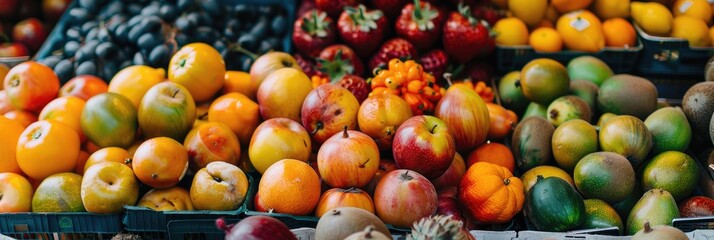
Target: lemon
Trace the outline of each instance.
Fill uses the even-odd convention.
[[[495,41],[497,45],[524,45],[528,44],[529,34],[528,29],[524,22],[520,19],[513,17],[502,19],[496,22],[493,28],[493,31],[496,32],[496,36]]]
[[[709,29],[705,22],[697,18],[689,16],[683,15],[674,18],[673,23],[671,34],[672,37],[681,38],[687,39],[690,46],[695,47],[702,47],[709,46],[711,40],[709,34]]]
[[[635,21],[643,30],[649,34],[663,36],[669,35],[672,26],[673,18],[672,13],[662,4],[655,2],[632,2],[630,5],[631,11],[631,15]]]
[[[510,11],[514,16],[519,18],[529,26],[535,26],[541,22],[545,15],[548,8],[548,0],[508,0],[508,6]]]
[[[672,8],[672,13],[673,11],[675,17],[685,15],[697,18],[702,20],[705,22],[709,22],[712,16],[712,9],[707,0],[679,0],[675,2]]]
[[[630,15],[630,0],[595,0],[593,3],[593,9],[595,14],[603,20],[619,17],[627,19]]]
[[[586,10],[577,10],[564,15],[560,17],[556,24],[556,28],[562,39],[566,47],[571,50],[589,52],[599,52],[605,45],[602,24],[598,18],[592,13]]]

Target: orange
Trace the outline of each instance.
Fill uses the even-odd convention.
[[[2,133],[2,137],[0,137],[0,172],[11,172],[20,174],[22,172],[17,163],[16,156],[16,151],[17,143],[24,129],[24,127],[19,123],[15,121],[9,119],[3,116],[0,116],[0,133]]]
[[[224,61],[221,55],[216,49],[209,45],[204,43],[191,43],[184,46],[172,56],[168,68],[168,79],[173,82],[180,84],[187,88],[190,93],[197,102],[209,100],[221,89],[224,83],[226,70]]]
[[[249,90],[251,86],[250,74],[246,72],[240,71],[226,71],[225,75],[225,79],[221,93],[226,94],[231,92],[235,92],[240,93],[246,96],[252,92]]]
[[[544,52],[558,52],[562,50],[563,43],[562,39],[559,34],[555,29],[551,28],[544,27],[540,27],[532,32],[530,36],[529,42],[535,51]]]
[[[88,157],[85,164],[80,173],[82,173],[90,167],[95,164],[102,162],[116,162],[124,164],[131,168],[132,166],[132,156],[127,150],[117,147],[107,147],[98,150],[90,155]]]
[[[4,114],[14,109],[14,108],[10,103],[7,97],[7,94],[5,90],[0,90],[0,114]]]
[[[13,120],[19,123],[24,127],[26,127],[35,122],[38,120],[37,115],[31,112],[26,111],[22,110],[13,110],[4,114],[5,117],[11,120]]]
[[[714,26],[712,26],[711,28],[710,26],[708,33],[711,40],[714,40]]]
[[[0,64],[0,80],[4,80],[6,76],[10,69],[6,64]],[[4,84],[0,84],[0,90],[3,90],[4,88]]]
[[[700,19],[686,15],[682,15],[674,18],[671,33],[671,37],[680,38],[686,39],[689,43],[689,47],[705,47],[710,45],[711,40],[709,34],[709,29],[705,22]]]
[[[515,17],[510,17],[498,20],[494,25],[493,30],[496,34],[495,41],[497,45],[504,45],[508,46],[517,45],[526,45],[528,42],[528,29],[525,23],[521,20]]]
[[[509,148],[503,144],[495,142],[489,142],[481,145],[472,151],[469,155],[467,159],[467,169],[472,165],[478,162],[487,162],[499,165],[506,168],[512,173],[514,172],[515,168],[515,162],[513,154]]]
[[[17,145],[16,154],[18,165],[27,176],[33,179],[41,180],[55,173],[74,171],[80,149],[80,143],[79,136],[76,131],[67,125],[59,122],[49,121],[38,121],[27,127],[22,133]]]
[[[636,40],[637,36],[634,27],[627,20],[617,17],[619,18],[612,18],[605,21],[602,23],[604,38],[605,38],[606,46],[613,47],[631,47],[636,45]]]
[[[565,13],[576,10],[583,9],[587,8],[591,3],[594,0],[551,0],[551,4],[557,11],[561,13]]]
[[[602,23],[600,21],[594,14],[586,10],[578,10],[563,15],[558,20],[556,24],[556,28],[562,39],[566,47],[571,50],[589,52],[599,52],[605,45],[605,41],[603,35]]]
[[[258,205],[271,212],[298,215],[309,215],[313,213],[319,201],[321,193],[320,179],[318,175],[312,167],[303,161],[292,159],[285,159],[277,162],[270,166],[264,173],[261,178],[256,196],[260,196],[256,205]]]
[[[535,29],[542,28],[548,28],[555,29],[554,22],[547,19],[543,19],[535,28]],[[530,42],[530,37],[529,40]],[[532,35],[532,32],[531,33]]]
[[[137,148],[132,161],[132,167],[137,178],[143,183],[155,188],[169,188],[175,186],[184,176],[188,168],[188,152],[182,144],[168,137],[156,137],[145,141]]]
[[[41,120],[49,120],[61,122],[73,128],[79,135],[82,142],[86,140],[86,137],[81,127],[80,121],[83,108],[84,110],[85,101],[77,97],[71,96],[67,96],[58,98],[52,101],[45,106],[40,113],[38,119]]]
[[[548,4],[548,0],[508,0],[508,4],[509,10],[514,16],[522,20],[529,26],[535,26],[544,18],[549,7]]]
[[[222,96],[213,101],[208,111],[208,121],[213,122],[221,122],[230,128],[236,135],[239,139],[239,142],[243,145],[249,144],[251,138],[260,121],[259,105],[249,98],[242,94],[233,92]]]

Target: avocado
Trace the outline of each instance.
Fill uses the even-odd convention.
[[[619,115],[631,115],[643,120],[657,109],[657,102],[658,94],[655,85],[648,80],[644,78],[626,74],[618,74],[609,78],[600,86],[597,99],[598,104],[598,108],[601,113],[613,113]]]
[[[512,139],[512,147],[516,162],[516,163],[520,170],[525,171],[537,166],[543,165],[551,160],[552,156],[551,140],[555,130],[554,126],[544,118],[538,117],[529,117],[524,119],[519,123],[514,131]]]

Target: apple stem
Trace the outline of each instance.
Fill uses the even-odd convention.
[[[434,125],[430,131],[433,135],[435,129],[438,125],[439,124],[435,125]]]
[[[179,89],[176,89],[174,93],[172,94],[172,98],[175,98],[179,91]]]
[[[17,77],[13,77],[12,79],[11,77],[9,84],[11,87],[15,87],[19,86],[20,82],[18,78]]]
[[[157,179],[158,178],[158,174],[156,173],[152,173],[151,177],[154,179]]]
[[[372,232],[374,231],[374,227],[375,226],[371,225],[366,228],[365,238],[369,239],[372,238]]]
[[[0,199],[1,201],[3,197],[3,193],[1,192],[0,192]]]
[[[320,121],[319,120],[316,124],[316,126],[314,130],[310,133],[310,135],[314,135],[315,134],[320,130],[323,128],[323,123]]]
[[[452,80],[452,75],[453,77],[452,73],[448,73],[448,72],[443,74],[444,79],[447,81],[449,87],[453,85]]]
[[[221,182],[223,180],[221,178],[214,176],[213,179],[218,182]]]
[[[368,159],[363,163],[361,163],[359,167],[361,168],[365,168],[367,163],[371,160],[369,159]]]
[[[34,139],[38,139],[42,136],[42,132],[38,130],[36,131],[34,131],[32,135],[33,140]]]
[[[404,172],[401,176],[403,180],[412,180],[413,178],[413,177],[409,175],[409,171],[408,170]]]
[[[343,138],[349,138],[348,130],[348,126],[346,125],[344,126],[343,127]]]
[[[186,63],[186,59],[184,58],[185,59],[180,59],[179,61],[179,65],[180,67],[184,67],[185,63]]]
[[[649,221],[648,221],[644,223],[644,232],[647,233],[652,232],[653,229],[652,229]]]
[[[125,158],[124,161],[125,164],[128,165],[132,163],[132,158]]]

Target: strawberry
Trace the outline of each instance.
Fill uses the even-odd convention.
[[[414,3],[407,4],[402,10],[400,15],[397,19],[395,25],[396,34],[412,43],[418,50],[423,51],[430,49],[438,40],[442,31],[443,23],[445,19],[445,13],[438,10],[438,8],[427,2],[421,2],[418,0],[414,0]]]
[[[296,61],[301,68],[304,73],[308,76],[322,75],[322,73],[317,69],[315,61],[310,58],[304,57],[303,55],[299,54],[294,54],[294,57]]]
[[[404,39],[400,38],[395,38],[385,42],[380,48],[372,57],[369,62],[369,69],[373,70],[378,67],[386,66],[389,61],[394,58],[415,59],[418,57],[416,47],[408,41]]]
[[[347,7],[343,13],[340,16],[337,24],[340,35],[343,41],[348,45],[361,57],[365,58],[371,55],[377,48],[384,38],[385,30],[388,26],[388,22],[380,10],[370,10],[368,11],[364,5],[359,5],[357,8]]]
[[[341,70],[341,75],[347,74],[351,74],[359,76],[363,76],[364,72],[364,65],[361,60],[352,49],[345,45],[340,44],[336,44],[328,47],[321,51],[317,60],[322,70],[323,68],[329,76],[331,71]]]
[[[339,17],[345,7],[352,6],[357,6],[360,2],[360,0],[316,0],[315,5],[318,9],[326,12],[330,17],[335,19]]]
[[[489,25],[493,26],[499,20],[504,17],[505,17],[505,10],[498,10],[486,4],[481,4],[479,5],[478,5],[474,8],[473,13],[476,18],[482,19],[489,23]]]
[[[436,79],[442,79],[445,72],[447,68],[448,62],[448,56],[443,50],[439,49],[434,49],[420,57],[420,62],[423,67],[425,72],[432,74]]]
[[[460,63],[464,63],[476,57],[484,56],[492,53],[495,48],[495,43],[487,23],[482,20],[480,21],[473,17],[468,6],[460,5],[458,12],[452,12],[446,22],[443,31],[443,45],[450,58]]]
[[[343,87],[349,90],[357,99],[360,104],[367,98],[371,89],[368,83],[362,78],[358,76],[348,74],[342,77],[338,84]]]
[[[408,0],[371,0],[372,6],[382,11],[388,18],[393,20],[394,19],[398,16],[399,16],[401,10],[405,4],[407,4]]]
[[[335,34],[336,28],[334,23],[331,18],[328,17],[326,13],[318,10],[314,10],[305,13],[304,15],[295,21],[294,26],[292,39],[299,53],[309,57],[316,57],[322,49],[334,43],[335,41]]]

